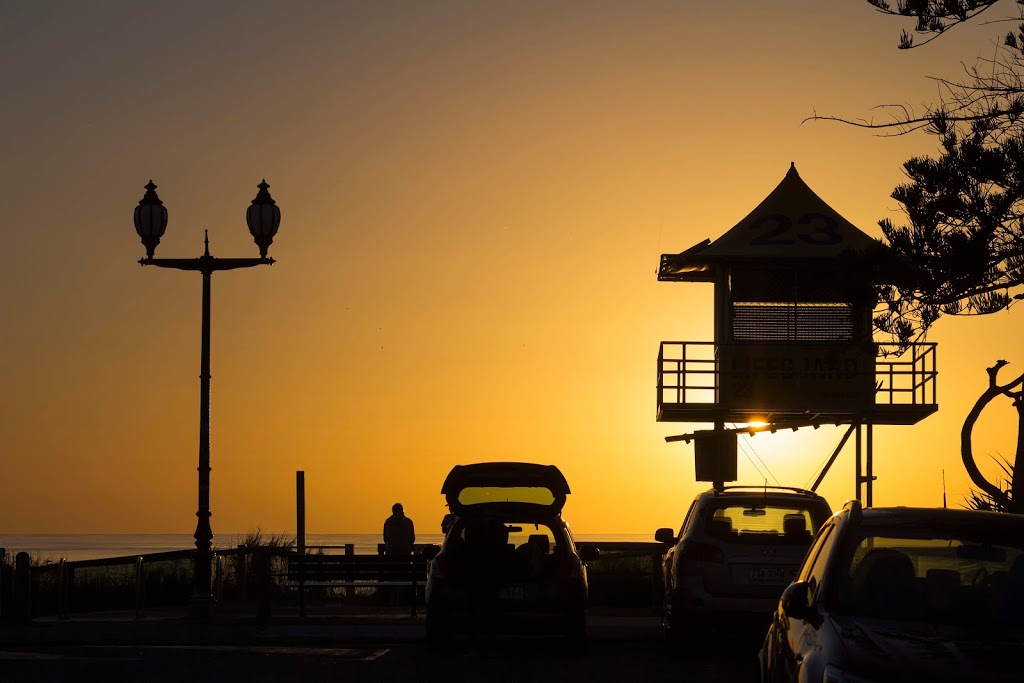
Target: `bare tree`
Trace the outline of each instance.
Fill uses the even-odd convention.
[[[998,360],[995,365],[987,369],[989,382],[988,387],[979,398],[966,418],[961,431],[961,455],[966,469],[973,483],[978,487],[979,491],[974,492],[967,501],[974,507],[1016,513],[1024,513],[1024,495],[1018,498],[1015,494],[1024,486],[1024,470],[1021,463],[1024,458],[1024,443],[1021,438],[1024,422],[1024,373],[1005,385],[998,384],[997,376],[1001,368],[1009,363],[1004,360]],[[981,472],[973,455],[972,440],[972,433],[977,420],[984,409],[997,396],[1005,396],[1011,399],[1018,414],[1018,435],[1013,464],[1006,461],[1002,471],[1009,477],[1009,486],[1005,491],[998,485],[988,481]]]

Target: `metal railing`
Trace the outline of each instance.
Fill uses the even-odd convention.
[[[26,623],[35,618],[73,619],[75,615],[99,613],[126,612],[141,620],[155,609],[187,607],[191,596],[194,549],[73,561],[66,559],[30,566],[28,554],[24,552],[23,572],[8,572],[16,594],[25,596],[25,600],[0,600],[0,614]],[[279,608],[298,599],[298,589],[287,586],[287,558],[296,551],[294,547],[241,547],[216,550],[212,568],[213,592],[219,606],[250,613],[263,618],[271,617],[271,602]],[[660,564],[654,556],[661,552],[659,544],[587,541],[576,543],[580,547],[593,544],[606,552],[593,568],[598,577],[598,586],[619,570],[615,563],[633,562],[638,558],[657,571]],[[343,588],[306,590],[325,606],[333,601],[377,604],[378,594],[372,589]],[[306,546],[307,553],[341,550],[352,555],[353,545],[339,546]],[[646,582],[654,579],[641,577]]]
[[[892,360],[875,361],[876,405],[937,405],[936,379],[937,375],[936,343],[915,343],[910,346],[908,359],[906,352]],[[880,345],[884,354],[887,348],[898,350],[897,344]]]

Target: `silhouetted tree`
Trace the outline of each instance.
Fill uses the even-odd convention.
[[[1017,513],[1024,513],[1024,496],[1016,497],[1015,492],[1021,491],[1024,486],[1024,470],[1021,465],[1024,458],[1024,443],[1021,438],[1024,425],[1024,373],[1004,386],[997,383],[998,371],[1008,363],[1004,360],[998,360],[995,365],[987,369],[989,383],[987,388],[978,399],[966,418],[961,431],[961,455],[969,476],[978,489],[972,492],[968,500],[969,507]],[[972,441],[973,427],[984,408],[995,398],[1001,395],[1010,398],[1018,415],[1018,427],[1017,444],[1013,464],[1004,458],[1002,468],[1008,478],[1002,482],[1010,485],[1005,489],[988,481],[980,471],[973,456]]]
[[[891,196],[900,203],[909,222],[898,225],[886,218],[879,223],[893,259],[886,266],[888,283],[877,287],[878,303],[874,318],[875,328],[904,344],[926,335],[930,326],[943,315],[984,315],[1007,309],[1024,296],[1024,120],[1024,0],[1018,0],[1020,25],[1005,36],[992,58],[984,58],[967,68],[964,81],[934,78],[940,87],[939,102],[926,105],[920,114],[905,106],[881,106],[887,120],[816,116],[810,119],[840,121],[847,124],[880,130],[882,135],[901,135],[920,130],[939,138],[940,154],[910,158],[903,166],[910,182],[897,186]],[[884,0],[866,0],[882,13],[916,18],[915,33],[931,35],[925,44],[956,24],[965,22],[996,4],[999,0],[898,0],[895,10]],[[904,29],[899,48],[914,48],[913,36]]]
[[[1000,0],[897,0],[895,10],[887,0],[867,0],[868,3],[884,14],[916,18],[914,32],[920,34],[932,34],[922,44],[929,42],[948,29],[971,19],[1000,2]],[[901,34],[899,48],[904,49],[915,47],[913,36],[905,30]],[[1017,0],[1017,4],[1024,4]]]

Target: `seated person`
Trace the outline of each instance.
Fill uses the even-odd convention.
[[[792,540],[798,540],[802,542],[809,542],[812,534],[808,531],[805,517],[801,514],[786,514],[783,520],[783,530],[785,538]]]
[[[915,605],[915,585],[916,573],[910,557],[904,552],[891,548],[875,548],[867,552],[854,571],[852,578],[852,595],[857,613],[864,616],[891,618],[912,618]]]
[[[549,550],[549,538],[544,534],[531,534],[526,542],[519,546],[515,552],[516,559],[515,564],[515,575],[518,580],[527,580],[534,579],[542,575],[546,567]]]
[[[713,537],[726,540],[730,539],[734,533],[732,526],[732,520],[727,517],[722,516],[712,518],[709,523],[708,532]]]

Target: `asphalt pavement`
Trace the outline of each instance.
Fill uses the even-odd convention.
[[[481,643],[462,637],[446,653],[431,653],[426,650],[422,615],[411,617],[407,608],[376,608],[337,613],[314,613],[302,618],[282,610],[269,619],[257,620],[249,614],[222,612],[207,622],[190,621],[181,611],[150,612],[139,620],[132,613],[80,615],[65,620],[37,619],[28,625],[0,625],[0,681],[170,681],[192,683],[199,681],[576,681],[757,681],[757,634],[745,628],[696,643],[678,653],[665,648],[657,616],[644,609],[595,609],[588,617],[588,643],[582,651],[569,650],[558,638],[511,636]]]

